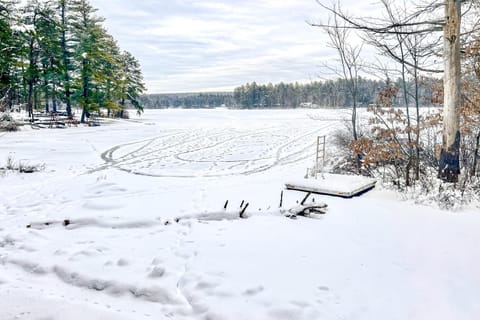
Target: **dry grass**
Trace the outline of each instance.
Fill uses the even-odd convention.
[[[9,171],[17,171],[21,173],[33,173],[42,171],[46,168],[44,164],[30,164],[27,162],[23,162],[21,161],[15,162],[13,156],[9,155],[4,166],[0,166],[0,171],[6,172]]]

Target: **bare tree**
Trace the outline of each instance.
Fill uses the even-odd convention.
[[[408,160],[405,168],[406,184],[408,186],[412,184],[411,171],[414,170],[415,180],[419,180],[420,176],[420,125],[421,121],[420,112],[419,79],[419,72],[423,69],[427,69],[431,71],[436,71],[435,68],[434,58],[438,57],[439,46],[440,42],[438,37],[433,37],[429,34],[415,33],[411,26],[401,24],[410,17],[405,2],[396,2],[389,0],[380,0],[386,14],[386,19],[392,26],[394,33],[388,34],[377,34],[374,32],[367,32],[365,35],[365,41],[377,48],[383,56],[390,58],[396,63],[400,65],[401,93],[402,98],[406,112],[407,138],[408,142],[406,151]],[[415,116],[410,109],[414,106]]]
[[[381,40],[393,35],[402,45],[407,37],[417,35],[426,35],[443,30],[443,51],[442,55],[444,64],[444,104],[443,141],[439,164],[439,177],[446,182],[457,182],[460,171],[460,163],[459,159],[460,149],[459,113],[461,105],[460,85],[461,79],[460,62],[461,24],[462,17],[461,10],[462,3],[471,6],[476,0],[435,0],[424,3],[410,4],[411,10],[400,19],[380,19],[354,18],[343,12],[339,5],[328,6],[317,0],[318,4],[336,17],[345,22],[345,25],[313,24],[323,28],[331,28],[354,29],[362,31],[368,35],[376,35],[379,40],[377,46],[389,53],[392,58],[417,71],[433,72],[438,73],[443,71],[433,68],[425,67],[405,59],[404,51],[399,55]],[[382,4],[388,4],[389,0],[382,0]],[[445,9],[443,14],[438,13],[441,8]]]
[[[326,27],[325,29],[330,39],[329,45],[337,51],[340,63],[341,69],[339,73],[345,81],[346,85],[346,89],[352,101],[352,115],[351,120],[352,126],[353,140],[358,140],[357,106],[358,102],[358,83],[359,73],[361,69],[361,63],[360,56],[362,48],[362,45],[354,45],[349,41],[350,31],[343,25],[337,16],[333,16],[333,27]]]

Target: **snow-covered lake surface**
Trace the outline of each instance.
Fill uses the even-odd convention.
[[[285,218],[278,211],[281,190],[287,180],[302,178],[313,159],[316,135],[331,134],[349,115],[344,111],[284,110],[280,111],[164,110],[147,112],[143,117],[99,127],[33,130],[0,135],[0,164],[4,165],[8,156],[31,164],[44,163],[45,171],[31,174],[7,173],[0,177],[0,319],[116,320],[121,319],[273,319],[366,319],[477,319],[480,314],[480,215],[473,209],[451,213],[400,201],[392,192],[376,189],[358,198],[346,199],[315,196],[329,205],[328,213],[316,219],[302,218],[295,220]],[[284,206],[292,206],[304,197],[302,193],[286,191]],[[242,200],[248,203],[248,219],[237,219]],[[226,200],[230,200],[227,211],[222,210]]]

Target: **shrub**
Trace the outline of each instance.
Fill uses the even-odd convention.
[[[18,125],[17,123],[12,116],[8,113],[0,113],[0,131],[10,131],[8,132],[17,131],[18,129]]]

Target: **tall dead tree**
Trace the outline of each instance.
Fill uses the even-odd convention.
[[[459,158],[460,152],[460,141],[459,118],[461,103],[461,74],[460,51],[461,1],[462,0],[445,0],[444,51],[444,64],[445,68],[444,75],[444,111],[443,142],[440,156],[439,169],[439,177],[443,180],[449,182],[457,182],[460,171],[460,162]]]

